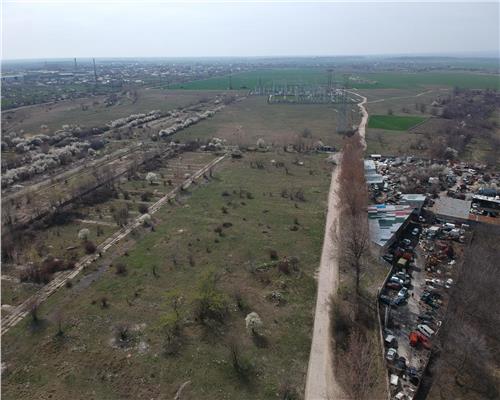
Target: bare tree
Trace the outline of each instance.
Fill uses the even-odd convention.
[[[333,237],[335,238],[340,256],[340,262],[354,272],[356,294],[360,294],[360,280],[362,269],[362,258],[368,248],[369,242],[368,223],[366,209],[367,211],[368,194],[364,174],[363,160],[362,156],[363,152],[363,148],[358,135],[355,135],[347,140],[344,146],[340,167],[339,182],[337,194],[340,206],[339,230],[335,229]]]
[[[342,367],[337,370],[344,382],[343,387],[349,399],[356,400],[365,400],[372,399],[373,390],[377,383],[376,365],[377,361],[377,352],[378,346],[363,334],[358,331],[354,331],[349,336],[347,348],[340,356],[342,360]]]
[[[339,251],[342,262],[354,272],[355,286],[356,294],[360,295],[360,280],[363,266],[362,263],[362,259],[368,249],[369,243],[369,233],[367,219],[366,215],[360,214],[353,216],[349,215],[342,218],[338,242],[340,245]]]

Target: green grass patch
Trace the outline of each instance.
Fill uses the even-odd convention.
[[[140,228],[140,233],[129,239],[130,247],[126,255],[121,250],[119,260],[127,266],[126,275],[116,275],[114,267],[95,277],[89,275],[75,279],[73,289],[63,288],[43,305],[40,316],[45,322],[43,329],[35,332],[29,328],[27,319],[3,336],[3,357],[8,369],[2,380],[2,394],[5,399],[44,398],[50,393],[53,399],[93,397],[107,399],[140,398],[160,398],[166,393],[175,393],[181,384],[190,380],[183,397],[201,399],[276,399],[281,385],[288,379],[299,393],[303,393],[308,361],[315,300],[314,273],[318,266],[324,230],[325,210],[331,170],[323,155],[274,153],[248,153],[239,161],[227,160],[209,183],[191,187],[177,205],[167,205],[154,215],[155,230]],[[217,289],[223,292],[228,302],[228,313],[225,323],[216,331],[205,328],[195,318],[195,303],[201,278],[209,268],[218,274]],[[182,295],[183,341],[178,355],[166,356],[163,351],[164,335],[159,328],[160,319],[172,310],[164,296],[175,289]],[[249,381],[238,379],[229,359],[228,343],[236,337],[239,342],[241,353],[254,367]],[[113,329],[121,322],[140,327],[136,334],[137,343],[144,343],[142,352],[135,345],[126,349],[112,347]],[[256,311],[264,322],[266,347],[257,346],[245,330],[245,315],[250,311]],[[260,272],[255,268],[270,260],[270,249],[275,249],[280,257],[298,257],[298,269],[288,274],[279,271],[276,266]],[[58,309],[63,313],[65,336],[63,340],[55,339],[54,311]],[[266,297],[273,291],[280,292],[287,303],[278,306]],[[239,292],[246,306],[244,312],[238,309],[235,292]],[[271,159],[284,163],[288,169],[272,166]],[[101,308],[100,299],[107,296],[109,307]],[[305,201],[288,196],[302,191]],[[83,288],[78,279],[95,282]],[[118,262],[102,259],[101,265]],[[224,224],[221,235],[215,230]],[[293,163],[297,159],[305,164]]]
[[[418,124],[426,120],[426,118],[415,116],[406,116],[384,115],[373,115],[369,117],[368,128],[381,129],[390,130],[405,131]]]

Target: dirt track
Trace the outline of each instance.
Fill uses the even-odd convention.
[[[334,232],[338,227],[339,207],[336,193],[337,187],[337,178],[340,171],[340,166],[333,171],[328,198],[328,210],[326,222],[324,240],[318,275],[318,287],[312,343],[306,381],[305,400],[334,400],[347,399],[335,378],[335,372],[333,362],[333,351],[330,324],[330,298],[337,292],[338,286],[339,269],[335,251]],[[363,99],[358,105],[362,113],[362,119],[358,128],[358,132],[361,137],[364,148],[366,148],[365,135],[368,114],[364,105],[368,99],[354,92],[349,92]]]

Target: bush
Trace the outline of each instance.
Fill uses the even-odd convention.
[[[100,302],[101,308],[107,308],[109,306],[107,297],[106,296],[102,296],[104,297],[101,297]]]
[[[89,241],[87,240],[84,244],[84,248],[86,253],[89,254],[94,254],[97,248],[95,244],[91,241]]]
[[[229,352],[229,361],[237,375],[240,380],[245,381],[249,381],[254,373],[254,365],[250,361],[250,360],[243,356],[241,352],[240,347],[237,342],[233,340],[228,346]]]
[[[63,260],[49,256],[40,264],[31,265],[27,268],[21,273],[20,278],[21,282],[31,282],[41,284],[41,283],[46,284],[51,280],[55,272],[73,269],[75,266],[74,262],[66,262]]]
[[[78,233],[78,237],[80,240],[84,240],[86,241],[90,235],[90,233],[89,229],[85,228],[82,228]]]
[[[290,264],[288,260],[284,259],[278,263],[278,270],[282,273],[289,275],[291,271],[290,270]]]
[[[245,320],[247,332],[252,336],[261,334],[263,323],[259,315],[255,312],[251,312],[246,316]]]
[[[208,320],[213,320],[219,322],[223,322],[228,312],[228,305],[226,295],[216,288],[216,283],[218,278],[214,271],[207,271],[205,274],[199,284],[198,293],[195,300],[195,315],[202,323],[206,324]]]
[[[349,306],[346,302],[339,300],[335,301],[332,301],[331,314],[332,312],[332,332],[335,339],[335,344],[336,346],[345,350],[347,348],[349,335],[351,334],[352,329],[353,325],[351,320],[349,316],[350,315]]]
[[[139,204],[138,207],[138,211],[142,214],[144,214],[148,213],[148,206],[144,204]]]
[[[134,341],[134,337],[132,332],[128,324],[124,323],[119,323],[115,328],[115,343],[120,347],[124,348],[129,347],[130,344]]]
[[[148,202],[150,201],[153,196],[153,193],[149,191],[144,191],[146,192],[141,193],[141,201]]]
[[[273,260],[277,260],[278,258],[278,252],[276,250],[272,249],[269,250],[270,259]]]
[[[121,262],[118,262],[115,266],[116,274],[121,275],[125,275],[127,272],[127,268],[125,264]]]

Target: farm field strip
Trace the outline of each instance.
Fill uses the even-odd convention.
[[[67,282],[77,276],[85,267],[98,259],[102,253],[107,251],[114,245],[129,235],[135,229],[143,223],[140,216],[131,223],[116,232],[100,244],[97,248],[95,254],[84,256],[75,266],[74,270],[62,272],[46,285],[36,294],[28,299],[20,305],[14,308],[11,314],[3,318],[2,322],[1,331],[2,335],[19,322],[29,313],[29,306],[34,300],[40,303],[44,301]],[[188,186],[220,162],[225,159],[226,154],[210,162],[192,176],[185,180],[183,184],[175,188],[151,206],[149,210],[150,215],[156,213],[163,205],[176,196],[181,187]]]
[[[368,124],[368,128],[377,129],[381,129],[401,131],[406,131],[419,124],[423,123],[427,119],[423,117],[411,116],[382,115],[371,115]]]
[[[448,87],[460,86],[465,88],[490,89],[500,89],[498,75],[492,74],[482,74],[470,72],[419,72],[415,73],[397,72],[384,72],[362,73],[350,73],[351,79],[349,85],[357,89],[376,89],[393,88],[400,89],[450,86]],[[256,88],[260,81],[265,88],[270,88],[275,84],[290,84],[323,85],[327,84],[328,74],[326,69],[315,67],[308,68],[296,68],[266,69],[242,72],[231,75],[232,87],[236,89],[246,90]],[[175,85],[171,88],[189,90],[226,90],[229,86],[229,75],[225,75],[202,80],[188,82]]]

